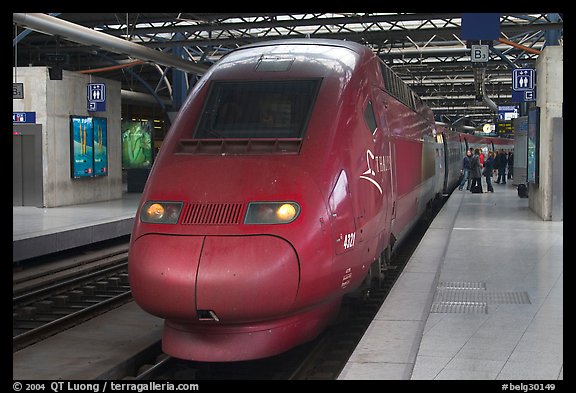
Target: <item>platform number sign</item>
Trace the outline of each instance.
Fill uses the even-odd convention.
[[[488,62],[489,58],[489,46],[487,45],[471,45],[471,61],[474,62],[479,62],[483,63]]]
[[[24,98],[24,94],[23,83],[13,83],[13,99],[22,99]]]
[[[89,83],[87,86],[87,92],[88,112],[102,112],[106,110],[106,85],[103,83]]]

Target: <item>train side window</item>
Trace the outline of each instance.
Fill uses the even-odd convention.
[[[364,118],[369,129],[373,136],[375,134],[377,127],[377,125],[376,120],[371,101],[368,101],[368,103],[364,111]]]

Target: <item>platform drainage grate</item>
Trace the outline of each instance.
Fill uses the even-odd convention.
[[[530,300],[526,291],[486,291],[486,283],[474,282],[440,282],[437,287],[431,309],[431,313],[488,313],[488,304],[531,304]]]
[[[436,288],[447,289],[457,289],[470,290],[475,289],[486,290],[486,284],[482,282],[439,282],[439,283]]]

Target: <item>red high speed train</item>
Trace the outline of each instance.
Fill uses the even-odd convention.
[[[435,198],[452,190],[458,179],[465,146],[460,134],[436,125],[431,110],[370,49],[357,43],[331,40],[284,40],[244,46],[226,55],[206,73],[195,86],[168,133],[145,186],[132,233],[129,255],[129,276],[134,299],[146,311],[165,319],[162,349],[174,357],[202,361],[238,361],[273,356],[316,337],[338,313],[343,296],[375,278],[381,278],[382,268],[393,250]]]

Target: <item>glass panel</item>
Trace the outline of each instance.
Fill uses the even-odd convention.
[[[210,138],[301,138],[311,111],[317,93],[320,80],[286,80],[278,81],[215,82],[212,86],[194,136],[195,139]]]

